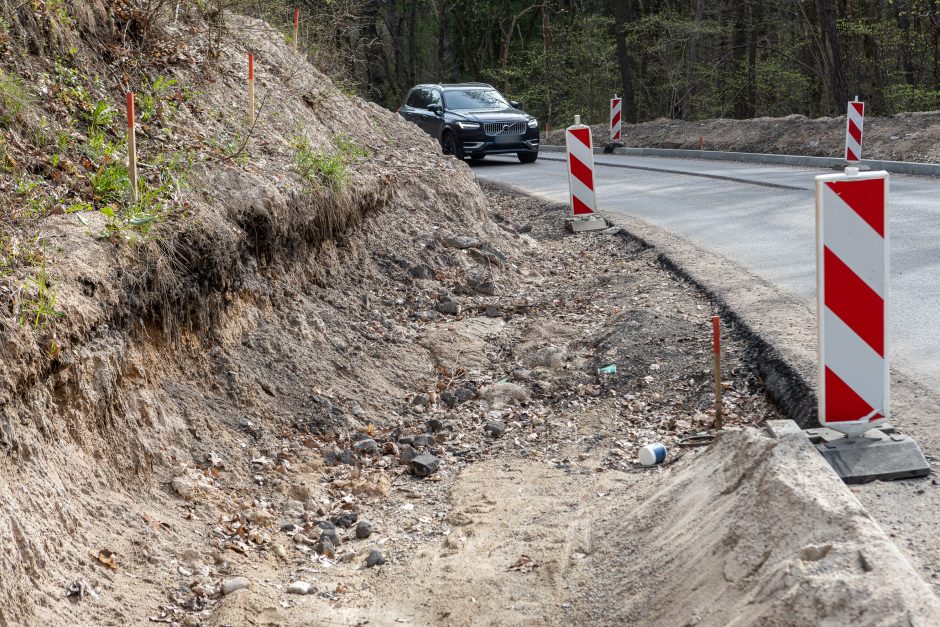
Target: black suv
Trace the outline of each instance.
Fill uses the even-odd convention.
[[[465,83],[461,84],[426,84],[413,87],[398,112],[405,119],[415,123],[440,142],[444,153],[460,158],[482,159],[487,154],[516,154],[522,163],[531,163],[537,160],[540,134],[537,119],[520,109],[519,103],[507,100],[493,87],[484,83]]]

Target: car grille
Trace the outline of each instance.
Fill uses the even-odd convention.
[[[523,135],[526,131],[526,122],[512,122],[508,123],[498,122],[496,123],[485,123],[484,126],[485,133],[492,136],[503,135]]]

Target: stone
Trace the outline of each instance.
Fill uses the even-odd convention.
[[[356,512],[349,511],[333,519],[333,523],[338,527],[344,528],[348,528],[352,525],[358,520],[358,516]]]
[[[484,427],[484,432],[494,438],[499,438],[506,432],[506,425],[502,421],[496,420],[491,420]]]
[[[376,566],[384,565],[386,562],[384,557],[382,553],[377,549],[372,549],[369,554],[366,560],[366,566],[370,568]]]
[[[444,426],[443,422],[439,419],[435,418],[430,418],[426,425],[429,432],[436,433],[442,430]]]
[[[418,454],[416,450],[411,446],[407,444],[401,446],[399,457],[399,462],[402,464],[409,464]]]
[[[502,316],[501,311],[499,307],[494,305],[489,305],[486,309],[484,313],[485,316],[491,318],[497,318]]]
[[[440,393],[440,400],[449,407],[455,407],[458,403],[458,399],[455,393],[446,390]]]
[[[412,405],[421,406],[426,406],[429,404],[430,400],[427,394],[417,394],[412,398],[411,403]]]
[[[356,442],[352,448],[361,454],[375,454],[378,450],[378,446],[375,440],[370,438],[366,438]]]
[[[357,539],[365,539],[371,536],[373,529],[372,525],[368,522],[363,520],[358,522],[355,530],[355,534]]]
[[[342,543],[337,532],[334,527],[334,529],[325,529],[321,532],[320,537],[321,541],[327,540],[331,542],[334,546],[338,546]]]
[[[436,308],[439,313],[458,316],[460,312],[460,308],[459,304],[453,301],[445,301],[437,304]]]
[[[428,279],[434,277],[434,270],[426,264],[422,263],[411,266],[408,270],[409,275],[417,279]]]
[[[433,455],[429,454],[420,454],[410,461],[411,471],[418,477],[424,478],[433,474],[439,469],[439,459]]]
[[[464,387],[462,388],[458,388],[455,392],[458,402],[465,402],[476,398],[476,392],[472,389]]]
[[[318,553],[325,556],[330,557],[335,556],[336,543],[332,542],[329,537],[321,537],[321,539],[316,542],[313,549]]]
[[[304,581],[296,581],[287,586],[286,591],[288,594],[305,595],[309,594],[316,589],[313,585]]]
[[[429,434],[422,434],[420,435],[414,436],[412,443],[413,447],[426,447],[434,445],[436,441],[433,435]]]
[[[223,595],[228,595],[242,589],[246,589],[250,587],[250,583],[248,579],[243,577],[235,577],[223,581],[220,589]]]
[[[439,241],[447,247],[463,250],[479,247],[481,244],[480,240],[466,235],[459,235],[443,234],[438,237]]]

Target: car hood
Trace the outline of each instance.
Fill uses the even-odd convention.
[[[506,109],[478,111],[467,110],[455,111],[450,112],[459,119],[483,123],[490,122],[506,122],[527,121],[532,117],[520,110],[511,108]]]

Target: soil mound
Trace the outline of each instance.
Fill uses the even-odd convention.
[[[845,116],[811,119],[801,115],[792,115],[780,118],[722,119],[691,121],[660,119],[634,125],[625,124],[622,128],[622,146],[637,147],[724,151],[835,157],[844,157]],[[912,112],[887,117],[865,116],[863,158],[870,159],[940,163],[940,112]],[[594,125],[592,129],[596,148],[611,144],[607,125]],[[548,145],[564,145],[564,131],[554,130],[548,133],[542,142]]]

